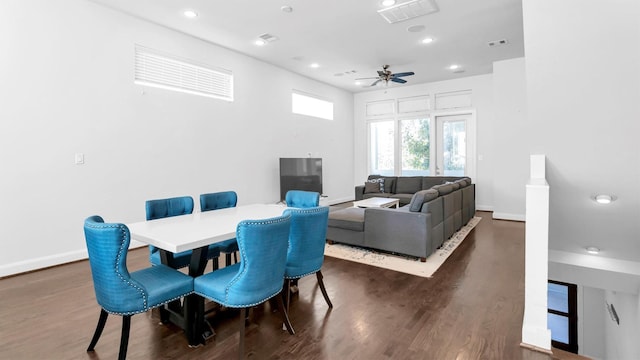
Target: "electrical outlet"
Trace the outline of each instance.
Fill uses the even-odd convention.
[[[76,153],[75,156],[75,163],[76,165],[80,165],[84,164],[84,154],[82,153]]]

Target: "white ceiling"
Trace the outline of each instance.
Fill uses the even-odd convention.
[[[411,84],[453,79],[459,77],[491,73],[494,61],[524,56],[521,0],[436,0],[437,12],[390,25],[377,11],[383,8],[380,0],[247,0],[217,1],[195,0],[184,1],[172,0],[90,0],[245,54],[283,68],[352,92],[365,91],[372,88],[355,85],[355,78],[374,77],[384,64],[389,64],[392,73],[413,71],[416,75],[404,78]],[[264,33],[276,36],[278,40],[261,47],[254,45],[255,40]],[[507,39],[508,45],[489,47],[488,41]],[[182,13],[187,9],[195,10],[199,16],[189,20]],[[459,65],[464,71],[457,74],[447,68],[453,64]],[[418,32],[408,32],[408,27],[423,25],[425,30]],[[287,4],[294,10],[288,14],[280,9]],[[427,45],[420,41],[429,36],[435,41]],[[319,68],[311,68],[310,63],[319,63]],[[366,80],[362,85],[369,85],[374,80]],[[391,82],[389,86],[402,86]]]

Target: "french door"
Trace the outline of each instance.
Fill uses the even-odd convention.
[[[446,176],[463,176],[468,174],[467,169],[468,148],[467,143],[467,124],[469,121],[469,114],[456,115],[436,116],[436,146],[437,144],[435,174]]]

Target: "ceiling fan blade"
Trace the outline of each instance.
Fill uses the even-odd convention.
[[[379,77],[368,77],[366,78],[357,78],[354,80],[368,80],[375,79],[379,79]]]
[[[392,74],[392,77],[399,77],[410,76],[416,74],[413,72],[404,72],[402,73]]]
[[[370,85],[371,86],[375,86],[382,80],[379,79],[377,80]]]
[[[386,76],[385,72],[378,70],[377,72],[379,76],[382,76],[380,77]]]
[[[403,79],[392,77],[394,78],[389,79],[392,81],[398,83],[406,83],[407,81]]]

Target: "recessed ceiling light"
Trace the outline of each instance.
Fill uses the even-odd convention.
[[[357,86],[361,86],[359,85],[363,84],[359,81],[355,81],[355,85]]]
[[[192,10],[185,10],[183,13],[184,16],[191,19],[196,18],[198,15],[198,13]]]
[[[407,31],[410,32],[415,33],[420,32],[425,30],[425,26],[423,25],[412,25],[407,28]]]
[[[604,195],[598,195],[594,198],[597,203],[602,204],[609,204],[615,199],[610,195],[606,195],[602,194]]]
[[[459,68],[461,66],[454,64],[452,65],[450,65],[449,68],[451,70],[455,70]]]
[[[433,42],[434,41],[433,38],[426,38],[422,40],[423,45],[424,44],[428,44]]]
[[[591,254],[599,254],[600,250],[599,248],[592,246],[588,246],[590,247],[586,247],[586,251]]]
[[[309,65],[311,66],[309,67],[314,68],[319,68],[320,65],[317,63],[313,63]]]
[[[253,43],[258,46],[262,46],[266,45],[266,41],[262,39],[258,39]]]
[[[281,7],[281,11],[286,13],[290,13],[294,10],[293,9],[292,7],[288,5],[285,5]]]
[[[394,5],[395,5],[396,1],[394,0],[383,0],[381,4],[383,5],[381,6],[388,7]]]

